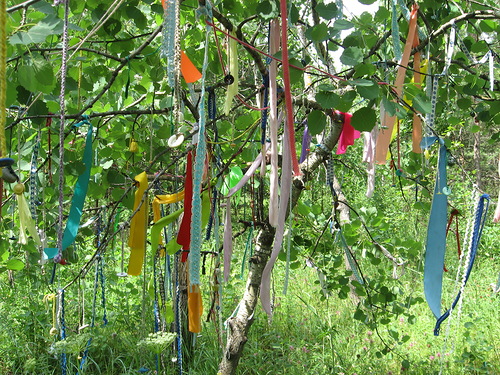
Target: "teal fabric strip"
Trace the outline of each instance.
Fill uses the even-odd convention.
[[[92,168],[92,142],[93,128],[90,122],[85,120],[75,126],[79,126],[84,123],[90,124],[88,130],[86,137],[86,142],[83,157],[83,162],[85,166],[85,171],[79,176],[75,186],[74,193],[71,204],[69,216],[63,236],[62,245],[62,249],[63,251],[71,245],[74,241],[78,231],[81,219],[82,211],[88,188],[91,166]]]
[[[393,0],[392,7],[392,17],[391,30],[393,42],[393,47],[395,56],[395,60],[398,62],[401,60],[402,56],[402,51],[399,36],[398,14],[396,6],[396,0]]]
[[[441,138],[433,137],[425,137],[421,143],[421,147],[425,149],[431,146],[434,142],[438,141],[440,145],[439,149],[437,179],[435,185],[427,234],[425,258],[424,279],[424,291],[427,302],[431,310],[437,319],[441,314],[442,278],[443,274],[446,243],[447,207],[449,190],[447,186],[447,173],[446,175],[447,151],[444,142]]]

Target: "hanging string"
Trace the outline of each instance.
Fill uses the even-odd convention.
[[[6,101],[6,86],[7,82],[6,69],[7,48],[6,43],[6,27],[7,23],[6,18],[7,11],[6,10],[6,0],[0,0],[0,158],[5,158],[7,155],[7,150],[5,133],[6,113],[5,109]],[[0,178],[2,172],[0,168]],[[0,210],[1,208],[1,199],[0,201]]]
[[[182,314],[180,301],[181,293],[180,287],[179,264],[179,256],[180,255],[176,254],[174,263],[175,277],[175,291],[176,295],[175,304],[175,324],[177,332],[177,360],[179,375],[183,375],[183,365],[182,342],[181,312]]]
[[[59,289],[59,315],[60,335],[60,339],[65,341],[66,337],[66,333],[65,310],[65,293],[64,289]],[[61,355],[61,369],[62,375],[67,375],[67,355],[64,351]]]
[[[59,100],[60,104],[60,115],[59,138],[59,179],[58,186],[59,190],[58,207],[58,234],[57,239],[58,255],[62,258],[63,237],[64,199],[64,149],[66,110],[65,104],[66,82],[68,55],[68,44],[69,14],[69,0],[64,0],[64,14],[62,40],[61,75],[61,87]],[[56,266],[57,263],[54,263],[54,271]]]

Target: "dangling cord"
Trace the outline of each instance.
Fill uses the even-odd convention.
[[[6,37],[6,0],[0,0],[0,158],[4,158],[7,157],[7,149],[5,133],[6,113],[5,109],[6,101],[6,86],[7,82],[6,75],[6,58],[7,54]],[[0,209],[1,211],[2,202],[0,198]],[[1,185],[0,188],[4,188]]]
[[[51,137],[51,132],[52,118],[47,118],[46,122],[47,134],[47,153],[48,155],[47,160],[48,158],[47,166],[48,180],[51,185],[53,184],[52,167],[52,161],[51,154],[52,156]]]
[[[153,314],[154,316],[154,330],[156,334],[160,328],[160,321],[158,304],[158,289],[157,280],[158,274],[157,269],[158,265],[159,251],[157,251],[154,256],[153,265],[153,274],[154,296]],[[159,354],[155,353],[156,374],[160,374],[159,367],[160,367],[159,362]]]
[[[59,189],[58,210],[57,245],[58,249],[58,259],[62,258],[63,223],[64,215],[64,163],[64,150],[65,128],[65,98],[68,50],[69,0],[64,0],[64,16],[62,42],[61,85],[59,101],[60,101],[60,116],[59,139],[59,178],[58,187]],[[53,273],[51,283],[53,283],[57,264],[55,261],[53,268]]]
[[[66,338],[66,329],[65,316],[65,312],[64,293],[65,293],[64,289],[60,289],[59,292],[59,312],[60,336],[61,340],[65,340]],[[67,356],[65,352],[61,353],[61,367],[62,375],[66,375],[67,371]]]
[[[263,85],[264,89],[263,96],[264,96],[263,105],[264,109],[261,112],[261,151],[262,155],[261,176],[264,177],[266,172],[266,149],[265,145],[266,141],[266,130],[268,118],[269,95],[269,71],[263,77]]]
[[[179,266],[179,258],[180,254],[179,253],[175,255],[174,267],[176,275],[175,276],[176,293],[175,312],[175,317],[177,333],[177,361],[178,365],[179,375],[183,375],[183,365],[182,342],[181,312],[180,299],[181,292],[180,287]]]
[[[450,213],[450,215],[447,226],[446,231],[446,237],[448,234],[454,217],[456,226],[455,230],[455,234],[457,242],[457,249],[458,257],[460,260],[461,254],[461,250],[460,239],[458,221],[458,216],[460,212],[456,209],[453,209]],[[448,271],[445,266],[443,271],[448,272]]]

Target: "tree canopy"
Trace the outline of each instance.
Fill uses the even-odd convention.
[[[3,70],[0,74],[5,146],[0,151],[3,169],[0,230],[0,271],[36,273],[46,289],[54,291],[53,281],[67,292],[119,242],[124,248],[126,265],[130,248],[145,251],[144,270],[156,270],[157,248],[173,257],[194,257],[221,254],[226,281],[230,274],[230,242],[242,234],[222,233],[232,226],[230,196],[240,224],[255,231],[256,254],[250,261],[247,287],[237,314],[229,322],[230,337],[219,369],[225,374],[235,372],[260,294],[266,311],[266,273],[274,267],[268,260],[278,257],[288,220],[295,248],[319,264],[343,263],[329,255],[322,235],[331,227],[342,228],[345,243],[355,253],[346,255],[351,272],[333,282],[340,295],[366,297],[355,254],[365,246],[356,244],[364,227],[368,232],[367,242],[383,255],[383,265],[397,269],[421,256],[410,249],[424,246],[416,242],[387,244],[386,237],[376,235],[387,222],[374,211],[357,212],[351,198],[365,192],[365,178],[376,187],[368,193],[379,207],[391,205],[380,201],[387,186],[395,185],[401,195],[391,198],[407,201],[415,194],[414,207],[428,220],[439,152],[425,140],[437,136],[448,151],[448,164],[458,165],[449,182],[457,198],[449,206],[460,205],[474,184],[481,191],[494,195],[498,188],[497,163],[500,135],[499,58],[500,8],[495,0],[419,1],[266,0],[260,1],[216,0],[123,0],[53,1],[3,1]],[[188,261],[190,286],[199,284],[200,265]],[[167,195],[152,216],[143,210],[159,195]],[[126,236],[145,223],[148,231],[127,241]],[[18,179],[9,180],[9,172],[17,175],[27,193],[13,191]],[[301,261],[288,253],[286,267],[298,267]],[[236,192],[246,173],[251,183],[241,192]],[[367,318],[367,310],[357,306],[357,320]],[[373,141],[371,161],[366,159],[368,143]],[[358,131],[366,135],[364,159],[362,143]],[[191,239],[180,243],[179,231]],[[349,178],[338,182],[341,169]],[[182,226],[189,216],[187,235]],[[350,12],[369,5],[368,11]],[[165,224],[164,239],[157,239]],[[332,188],[324,193],[324,180]],[[173,201],[170,208],[158,208]],[[193,185],[189,196],[187,184]]]

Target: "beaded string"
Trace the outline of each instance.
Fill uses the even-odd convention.
[[[60,103],[60,116],[59,139],[59,179],[58,183],[59,191],[59,197],[58,201],[59,205],[58,210],[58,234],[57,239],[58,255],[62,257],[63,224],[64,212],[63,213],[64,202],[64,148],[66,111],[65,102],[66,82],[68,53],[68,40],[69,18],[69,0],[61,0],[64,4],[64,15],[62,39],[62,49],[61,78],[61,87],[59,99]]]
[[[65,303],[64,296],[65,298],[65,293],[64,289],[59,289],[59,306],[58,313],[59,317],[60,333],[60,339],[65,341],[66,337],[66,333],[65,312]],[[61,355],[61,369],[62,375],[67,375],[67,356],[65,351]]]
[[[464,242],[463,245],[464,249],[469,249],[471,242],[471,236],[474,219],[475,204],[479,199],[478,189],[475,186],[470,200],[469,209],[469,218],[467,222],[464,238]],[[462,252],[459,256],[459,262],[458,262],[456,275],[454,283],[454,288],[455,290],[459,289],[459,283],[460,277],[462,272],[461,271],[464,266],[464,262],[467,255],[467,252]],[[443,347],[442,352],[445,353],[447,352],[448,339],[450,335],[451,329],[451,325],[452,321],[451,317],[454,313],[455,309],[452,304],[449,312],[450,314],[450,318],[447,325],[445,335],[445,339],[443,342]],[[463,298],[459,301],[457,310],[458,312],[455,327],[459,326],[460,319],[462,308],[462,304]],[[455,343],[453,343],[451,350],[453,352]]]

